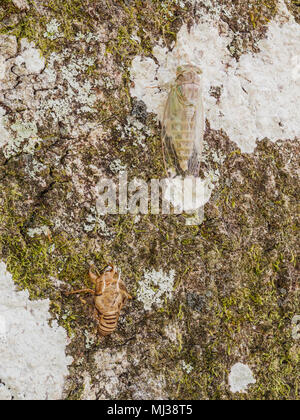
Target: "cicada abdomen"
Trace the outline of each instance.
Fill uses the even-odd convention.
[[[163,141],[168,159],[176,168],[179,173],[183,173],[197,177],[199,170],[203,145],[204,129],[205,122],[203,105],[201,76],[202,72],[199,68],[193,65],[186,65],[178,67],[176,80],[170,91],[165,108],[163,122]]]

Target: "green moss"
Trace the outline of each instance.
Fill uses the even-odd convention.
[[[29,237],[26,231],[26,219],[14,214],[11,200],[6,204],[4,208],[9,209],[7,214],[2,214],[2,223],[0,243],[3,255],[7,257],[7,264],[8,268],[13,274],[14,279],[21,288],[25,288],[29,291],[32,298],[45,297],[50,295],[54,290],[51,277],[62,279],[71,284],[77,281],[79,273],[83,273],[85,258],[84,254],[74,252],[78,247],[78,241],[67,239],[62,235],[49,236],[45,235],[41,235],[33,238]],[[41,226],[47,224],[46,220],[40,219]]]
[[[6,34],[15,35],[18,40],[22,38],[27,38],[35,43],[45,57],[49,56],[52,51],[60,51],[68,46],[69,41],[72,41],[79,30],[78,27],[83,32],[89,32],[91,29],[91,20],[81,0],[51,0],[43,2],[43,8],[40,13],[33,0],[29,0],[30,9],[25,13],[21,13],[13,4],[10,0],[4,0],[3,10],[0,8],[0,34]],[[59,30],[61,34],[60,38],[52,40],[44,36],[47,24],[53,19],[56,19],[60,24]]]
[[[261,25],[265,25],[276,15],[277,11],[277,2],[274,0],[267,0],[263,1],[259,0],[254,0],[256,1],[251,2],[251,8],[249,8],[249,18],[254,29]]]
[[[80,400],[82,395],[84,391],[84,385],[82,384],[78,386],[78,384],[74,384],[68,391],[68,395],[66,396],[66,400],[75,401]]]

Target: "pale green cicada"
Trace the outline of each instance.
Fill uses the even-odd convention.
[[[202,153],[205,122],[203,105],[201,76],[202,72],[198,67],[188,64],[177,68],[177,73],[176,80],[169,93],[164,113],[162,133],[167,159],[176,169],[178,173],[187,175],[198,176]]]

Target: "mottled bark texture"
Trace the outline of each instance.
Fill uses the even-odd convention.
[[[97,184],[103,174],[117,180],[117,168],[127,168],[129,178],[139,177],[146,180],[165,177],[161,151],[160,128],[154,115],[148,113],[143,103],[131,97],[129,73],[132,59],[137,55],[151,56],[153,47],[160,41],[171,47],[182,24],[190,25],[206,14],[213,16],[215,7],[221,7],[220,23],[228,25],[235,34],[233,45],[228,46],[236,60],[246,51],[256,52],[257,41],[265,36],[268,24],[277,14],[276,0],[222,0],[215,2],[109,0],[0,0],[0,205],[0,253],[18,286],[29,291],[32,299],[50,298],[52,315],[68,331],[71,341],[67,351],[74,358],[65,387],[64,399],[140,398],[219,399],[295,399],[299,397],[296,371],[299,360],[298,344],[292,334],[292,318],[299,312],[297,262],[299,220],[296,215],[299,192],[299,142],[292,141],[272,143],[267,139],[259,143],[253,154],[243,154],[224,132],[211,130],[207,121],[205,140],[208,150],[207,161],[220,171],[220,180],[205,208],[205,221],[199,226],[186,226],[184,215],[163,216],[159,215],[116,215],[100,216],[96,214]],[[89,298],[66,297],[62,291],[88,287],[87,272],[92,263],[100,269],[112,262],[120,268],[129,293],[135,296],[144,277],[144,271],[161,270],[166,276],[174,269],[176,274],[171,298],[166,298],[161,306],[145,312],[142,302],[135,298],[123,309],[116,332],[105,338],[98,337]],[[228,383],[229,370],[237,361],[249,365],[256,380],[245,393],[231,393]],[[296,2],[286,1],[290,10],[299,20],[299,8]],[[213,152],[226,157],[222,163],[213,161]]]

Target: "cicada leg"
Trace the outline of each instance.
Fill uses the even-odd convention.
[[[89,272],[89,277],[93,284],[96,284],[97,280],[99,277],[99,275],[98,275],[94,273],[93,274],[92,267],[90,267]]]
[[[73,291],[69,292],[65,292],[66,295],[77,294],[82,293],[86,293],[95,294],[95,291],[91,289],[80,289]]]
[[[127,291],[125,292],[127,299],[133,299],[133,298]]]
[[[103,293],[106,287],[105,277],[103,280],[102,276],[98,278],[96,283],[95,296],[101,296]]]

